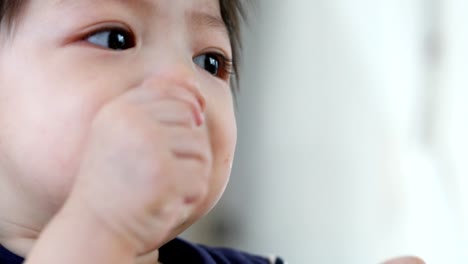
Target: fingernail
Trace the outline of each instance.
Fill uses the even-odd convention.
[[[203,125],[205,121],[205,117],[204,113],[203,113],[199,111],[197,111],[196,118],[196,124],[197,126],[201,126]]]

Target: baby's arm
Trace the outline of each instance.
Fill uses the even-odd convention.
[[[193,212],[195,205],[205,197],[211,166],[211,150],[205,125],[202,116],[202,107],[193,94],[184,88],[171,87],[164,88],[144,87],[136,88],[105,106],[96,116],[91,129],[79,174],[69,198],[61,210],[46,228],[27,259],[27,264],[51,263],[134,263],[136,256],[156,249],[173,236],[171,232]]]
[[[67,263],[71,264],[86,263],[134,263],[135,253],[133,247],[124,240],[120,239],[97,222],[94,216],[90,215],[86,209],[80,209],[70,204],[65,207],[50,223],[44,231],[26,262],[27,264],[60,263]]]

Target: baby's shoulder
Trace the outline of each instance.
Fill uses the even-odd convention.
[[[213,264],[286,264],[280,258],[270,257],[271,258],[258,256],[237,250],[228,248],[212,247],[196,244],[180,239],[176,239],[163,246],[160,250],[160,262],[164,264],[179,263]]]

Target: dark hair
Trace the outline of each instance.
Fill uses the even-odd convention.
[[[239,74],[238,76],[240,54],[242,46],[241,39],[241,24],[245,16],[245,12],[242,0],[220,0],[221,12],[222,17],[228,29],[232,49],[233,59],[233,78],[231,78],[232,83],[233,82],[232,86],[235,90],[238,89]]]
[[[21,10],[24,6],[26,4],[27,0],[0,0],[0,24],[9,28],[12,26],[14,20],[19,14]]]
[[[219,0],[221,9],[221,15],[228,29],[233,55],[233,78],[230,79],[233,81],[233,88],[238,88],[238,83],[239,77],[238,73],[240,52],[241,50],[241,24],[245,16],[243,5],[243,0]],[[28,0],[0,0],[0,27],[4,27],[10,29],[13,25],[16,19],[17,19]]]

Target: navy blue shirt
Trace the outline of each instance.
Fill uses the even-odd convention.
[[[183,264],[187,263],[196,264],[281,264],[285,263],[281,259],[271,260],[267,258],[256,256],[235,250],[224,248],[216,248],[194,244],[180,239],[174,239],[159,249],[159,261],[164,264]],[[24,259],[12,253],[0,245],[0,264],[19,264],[23,263]]]

